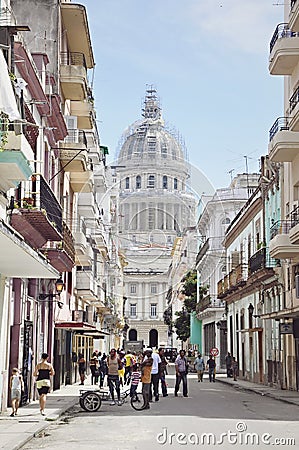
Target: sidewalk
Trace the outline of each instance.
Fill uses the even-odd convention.
[[[40,416],[39,402],[35,401],[30,404],[20,408],[18,412],[18,416],[10,417],[11,411],[9,407],[7,412],[0,415],[0,449],[11,450],[16,450],[20,448],[34,436],[38,434],[50,426],[51,422],[58,419],[61,415],[78,402],[80,385],[78,384],[63,386],[60,389],[50,393],[47,398],[46,409],[46,417]],[[89,382],[85,385],[90,386]]]
[[[296,391],[282,390],[278,388],[266,386],[261,384],[253,383],[248,381],[242,380],[233,381],[233,378],[227,378],[226,375],[215,376],[217,381],[231,385],[235,388],[257,393],[263,396],[267,396],[281,401],[299,406],[299,392]]]

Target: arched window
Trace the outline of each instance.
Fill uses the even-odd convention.
[[[130,185],[129,181],[129,177],[126,177],[125,180],[125,189],[129,189],[129,183]]]
[[[153,175],[149,175],[148,178],[148,186],[146,187],[150,188],[154,188],[155,186],[155,176]]]
[[[129,341],[137,341],[137,330],[135,329],[130,329],[129,334]]]
[[[141,189],[141,177],[142,176],[138,175],[136,177],[136,189]]]
[[[163,178],[163,183],[162,183],[163,185],[163,189],[167,189],[168,185],[168,180],[166,175],[164,175]]]
[[[158,331],[155,329],[151,329],[149,333],[149,346],[152,348],[158,347]]]
[[[230,218],[227,217],[222,220],[222,225],[229,225],[230,223]]]
[[[174,189],[177,190],[178,188],[178,182],[177,178],[174,178]]]

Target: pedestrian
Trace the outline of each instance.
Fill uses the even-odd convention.
[[[197,357],[195,358],[194,363],[194,368],[197,372],[198,382],[203,382],[203,376],[205,365],[204,361],[200,353],[199,353]]]
[[[99,362],[97,356],[93,356],[90,362],[91,380],[91,384],[94,385],[98,383],[99,375],[100,375],[99,366]]]
[[[231,377],[232,375],[232,357],[230,353],[231,352],[228,352],[225,358],[226,366],[227,377]]]
[[[127,351],[125,355],[124,356],[125,360],[124,375],[124,380],[125,384],[129,384],[130,382],[130,376],[132,365],[132,358],[133,356],[130,351]]]
[[[184,350],[180,350],[179,354],[176,359],[175,362],[176,377],[175,390],[175,394],[176,398],[178,396],[179,386],[182,380],[183,384],[183,395],[184,397],[188,397],[187,379],[188,365]]]
[[[84,381],[86,378],[85,371],[86,373],[86,361],[83,354],[81,353],[79,353],[78,365],[78,369],[81,382],[80,385],[84,385]]]
[[[107,357],[105,353],[104,352],[102,358],[101,358],[99,363],[100,377],[100,388],[102,388],[104,384],[105,378],[108,372],[107,361]]]
[[[121,406],[120,395],[120,382],[118,372],[119,369],[122,368],[122,364],[120,359],[117,353],[115,348],[112,348],[109,355],[107,359],[108,375],[108,384],[111,397],[112,401],[111,401],[110,405],[114,405],[116,404],[114,394],[114,390],[116,391],[117,395],[118,402],[118,406]]]
[[[36,380],[36,384],[39,395],[39,399],[40,411],[41,415],[45,416],[45,410],[47,395],[50,391],[51,383],[50,376],[54,376],[55,372],[53,366],[48,361],[48,354],[44,352],[41,356],[41,362],[37,364],[37,365],[34,371],[33,376],[37,377]]]
[[[161,381],[161,386],[163,398],[168,396],[167,389],[166,381],[167,367],[168,363],[164,354],[164,348],[162,348],[160,347],[158,351],[159,351],[159,354],[161,361],[159,368],[159,377]]]
[[[150,400],[151,402],[152,400],[152,396],[154,396],[155,400],[155,401],[159,401],[159,389],[160,369],[161,359],[158,353],[154,352],[152,352],[153,364],[152,363],[151,379]],[[152,391],[152,385],[153,387],[153,394]]]
[[[135,394],[140,380],[141,378],[141,374],[138,368],[137,364],[134,364],[132,368],[131,377],[130,396],[130,397],[134,397]]]
[[[24,390],[24,384],[22,376],[20,373],[18,368],[13,368],[12,370],[12,374],[10,378],[11,399],[12,409],[12,413],[9,415],[12,417],[17,415],[18,413],[18,409],[20,404],[21,394],[22,390]]]
[[[120,383],[121,386],[124,387],[125,381],[125,366],[126,362],[125,357],[125,353],[122,351],[120,351],[119,354],[119,358],[121,362],[119,367],[118,372]]]
[[[142,364],[141,362],[141,366],[142,372],[141,370],[142,391],[144,403],[143,409],[150,409],[149,401],[150,401],[151,379],[151,374],[153,362],[152,354],[152,350],[151,348],[147,348],[144,353],[144,358]]]
[[[214,357],[210,355],[210,357],[207,362],[207,367],[209,375],[209,381],[212,382],[212,381],[215,382],[215,378],[216,364]]]
[[[238,369],[238,363],[235,357],[233,357],[232,360],[232,366],[233,380],[236,381],[237,381]]]

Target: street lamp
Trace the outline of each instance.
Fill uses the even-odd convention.
[[[59,308],[62,308],[63,304],[60,300],[59,302],[60,295],[65,286],[63,281],[62,278],[59,278],[55,283],[55,285],[56,293],[40,293],[38,299],[41,301],[47,300],[57,301]],[[55,296],[58,296],[58,300],[53,300],[57,297]]]

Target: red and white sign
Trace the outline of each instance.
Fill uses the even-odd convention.
[[[215,356],[214,357],[219,355],[219,349],[217,348],[211,348],[210,353],[211,356]]]

